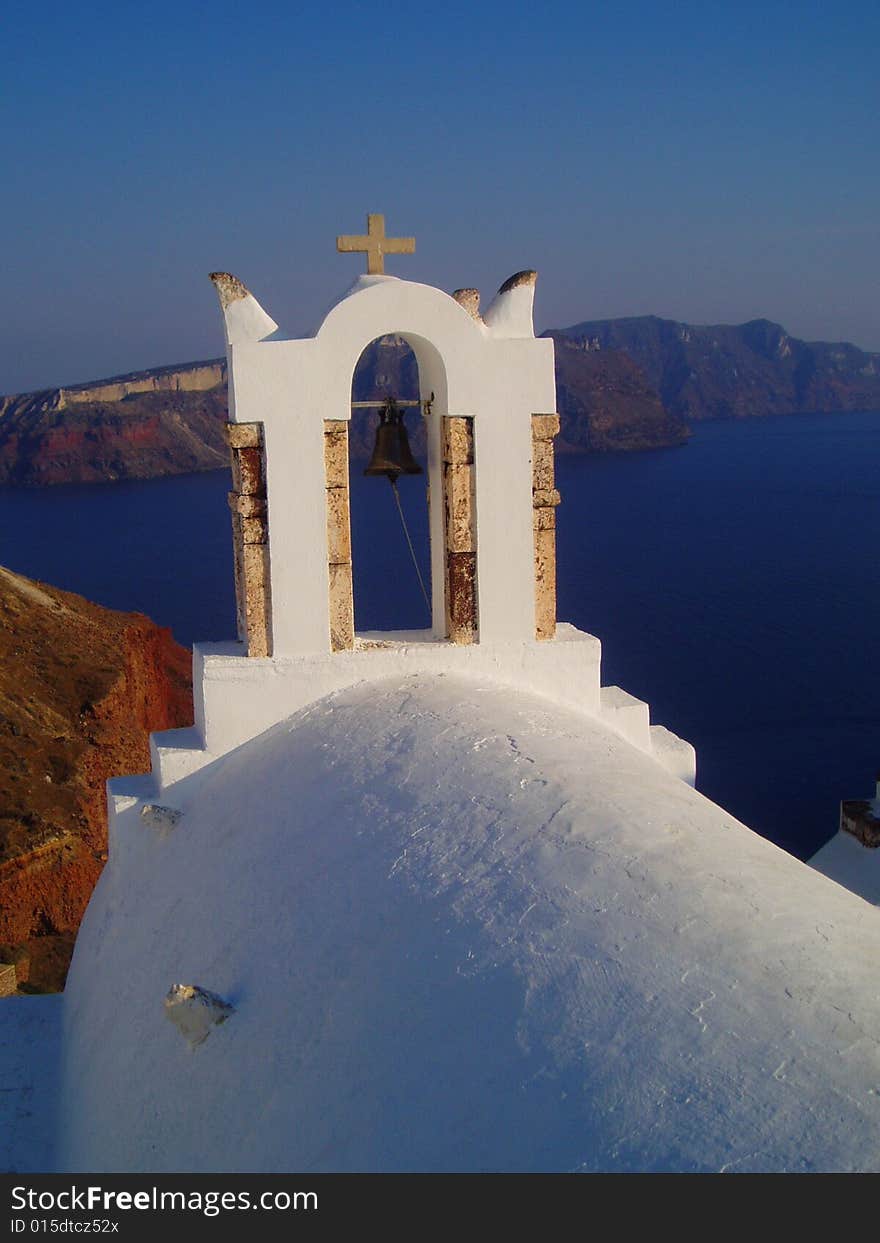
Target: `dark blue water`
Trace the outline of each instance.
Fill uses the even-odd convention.
[[[699,788],[770,839],[806,858],[836,829],[839,799],[870,795],[880,758],[880,574],[880,414],[848,414],[702,424],[687,448],[630,455],[559,459],[558,475],[564,501],[559,511],[559,616],[602,638],[603,678],[650,702],[653,718],[696,744]],[[234,616],[226,472],[144,482],[26,492],[0,490],[0,563],[114,607],[142,611],[172,628],[181,642],[233,636]],[[354,469],[352,502],[358,629],[412,628],[427,625],[426,612],[386,480],[365,478]],[[401,479],[400,490],[427,581],[427,512],[423,477]]]
[[[235,636],[230,517],[226,497],[231,485],[227,471],[154,480],[89,486],[65,486],[42,490],[0,490],[0,564],[120,610],[144,612],[163,625],[171,626],[178,640],[189,645],[195,639],[223,639]]]
[[[561,460],[558,474],[565,501],[559,511],[559,614],[598,635],[603,641],[603,682],[616,682],[652,705],[652,720],[667,725],[697,746],[699,788],[764,835],[805,858],[836,829],[840,798],[871,796],[880,757],[880,577],[880,413],[766,418],[756,422],[701,424],[687,448],[635,455]]]
[[[353,461],[350,473],[355,619],[356,630],[424,629],[431,626],[431,614],[425,600],[389,482],[385,477],[364,477],[362,462]],[[400,476],[397,488],[410,538],[428,598],[431,594],[427,477],[424,455],[414,454],[424,473],[420,476]]]

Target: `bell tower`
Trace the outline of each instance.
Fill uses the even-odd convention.
[[[536,693],[549,701],[601,719],[687,780],[693,781],[693,749],[649,720],[648,706],[615,687],[600,688],[600,641],[556,618],[556,506],[553,441],[558,432],[552,339],[535,338],[532,319],[536,272],[524,269],[505,281],[484,313],[475,288],[446,292],[384,273],[384,255],[414,253],[414,239],[386,237],[383,217],[370,215],[366,235],[337,238],[339,251],[366,253],[369,267],[331,307],[313,336],[285,335],[239,279],[227,273],[212,274],[225,326],[229,389],[228,439],[232,458],[232,511],[238,635],[228,642],[196,644],[193,656],[194,728],[153,735],[150,797],[161,796],[201,768],[312,705],[358,682],[449,674]],[[416,356],[426,443],[431,577],[430,625],[420,631],[355,633],[349,483],[349,427],[354,369],[367,344],[390,335],[403,339]],[[375,467],[396,477],[412,467],[390,409]],[[145,797],[142,778],[129,778],[110,789],[113,816]]]
[[[428,449],[432,594],[430,630],[410,634],[409,641],[459,645],[552,639],[555,633],[555,507],[559,499],[553,476],[553,437],[557,431],[552,341],[534,338],[532,311],[536,274],[525,270],[506,281],[483,316],[477,290],[459,290],[452,294],[384,274],[384,254],[415,252],[415,239],[386,237],[383,216],[369,215],[366,235],[337,237],[339,252],[366,252],[369,268],[331,309],[313,338],[286,338],[239,280],[227,273],[213,273],[226,327],[230,396],[229,440],[233,463],[232,506],[239,635],[250,659],[357,650],[352,593],[348,442],[351,376],[360,353],[371,340],[394,333],[410,344],[418,361]],[[400,422],[389,415],[382,432],[385,448],[400,441]]]

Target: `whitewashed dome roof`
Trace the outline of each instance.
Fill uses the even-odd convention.
[[[132,810],[83,923],[67,990],[67,1060],[60,1168],[71,1170],[848,1170],[877,1168],[880,1107],[879,911],[752,833],[602,725],[532,696],[442,675],[366,684],[327,698],[176,786],[182,818],[170,832],[148,828]],[[223,997],[236,1011],[193,1050],[164,1014],[163,999],[174,983],[196,984]]]

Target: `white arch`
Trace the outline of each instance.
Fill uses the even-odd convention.
[[[277,332],[258,340],[231,340],[228,344],[231,418],[239,422],[263,422],[265,431],[271,575],[273,651],[277,657],[325,651],[329,640],[328,582],[323,451],[323,420],[350,418],[351,379],[360,353],[375,338],[394,333],[409,341],[417,357],[423,394],[435,393],[434,413],[474,417],[477,470],[478,620],[481,641],[521,640],[534,637],[534,575],[531,490],[531,414],[555,412],[553,342],[526,335],[522,317],[502,316],[497,327],[488,326],[439,289],[386,276],[361,277],[347,294],[330,309],[313,338],[282,339]],[[437,589],[442,590],[442,525],[432,518],[432,568]],[[439,487],[439,417],[433,421],[429,454],[432,488]],[[443,633],[443,612],[435,593],[434,638]],[[522,286],[505,296],[523,298]]]
[[[382,335],[397,335],[407,340],[415,352],[425,393],[434,392],[437,408],[444,413],[468,411],[475,405],[475,388],[486,334],[479,324],[448,295],[432,287],[389,277],[363,277],[345,297],[330,310],[315,336],[325,357],[332,360],[327,376],[329,401],[335,405],[343,400],[342,394],[360,355],[369,343]],[[340,392],[334,392],[338,379]]]
[[[410,332],[394,332],[412,350],[417,362],[420,398],[424,401],[433,398],[429,417],[425,420],[426,440],[428,504],[431,575],[431,635],[436,638],[444,636],[446,621],[445,580],[445,517],[443,501],[443,477],[441,408],[445,413],[447,388],[445,363],[439,351],[431,342]],[[383,333],[368,342],[354,361],[349,382],[349,394],[353,392],[354,374],[364,351],[381,338],[390,334]],[[354,535],[352,531],[352,560],[355,565]],[[354,609],[357,620],[357,596],[355,591]]]

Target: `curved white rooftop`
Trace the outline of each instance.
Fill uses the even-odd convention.
[[[449,676],[421,674],[356,686],[328,697],[176,784],[175,804],[184,814],[173,830],[150,828],[133,808],[117,817],[110,858],[82,926],[68,984],[61,1168],[72,1170],[867,1170],[880,1163],[880,999],[877,986],[879,911],[754,834],[594,719],[525,693]],[[162,1000],[173,983],[196,984],[234,1004],[235,1013],[193,1050],[165,1015]]]

